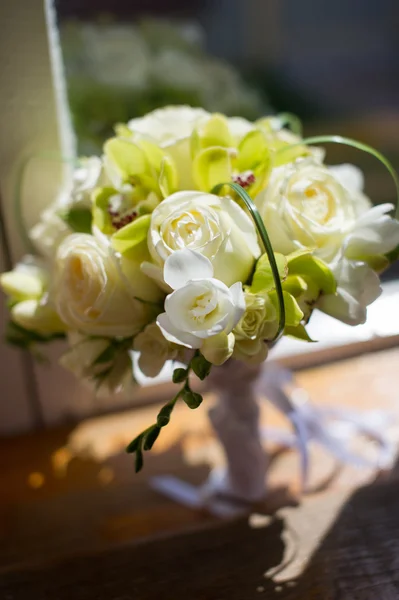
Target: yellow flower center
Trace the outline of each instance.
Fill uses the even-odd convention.
[[[192,306],[190,310],[190,315],[193,320],[198,324],[203,324],[206,318],[216,309],[217,305],[217,298],[215,294],[210,291],[196,297],[193,302]]]

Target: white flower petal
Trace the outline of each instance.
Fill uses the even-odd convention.
[[[145,261],[141,263],[140,268],[143,274],[155,281],[162,291],[169,293],[173,290],[163,281],[163,272],[162,268],[150,262]]]
[[[173,289],[178,289],[182,287],[189,281],[195,279],[207,279],[213,277],[213,268],[211,263],[206,257],[199,253],[186,248],[181,250],[176,251],[166,259],[164,267],[164,281]]]
[[[166,313],[161,313],[157,319],[157,323],[161,330],[165,338],[170,342],[185,346],[189,348],[199,348],[201,344],[201,340],[195,336],[187,332],[182,331],[173,325]]]
[[[351,233],[346,240],[346,254],[352,258],[378,254],[384,254],[395,248],[399,243],[399,222],[386,214],[394,208],[392,204],[384,204],[374,207],[369,210],[360,217],[356,223]]]
[[[359,168],[354,165],[347,163],[339,165],[329,166],[328,168],[330,172],[339,182],[339,183],[349,191],[355,193],[362,192],[364,188],[364,176],[362,172]]]
[[[367,265],[361,262],[350,261],[346,259],[341,260],[334,274],[337,278],[338,286],[336,295],[321,296],[317,306],[320,310],[341,321],[350,325],[358,325],[366,322],[367,312],[367,306],[376,300],[381,293],[380,283],[378,275]]]

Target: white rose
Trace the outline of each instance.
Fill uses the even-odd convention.
[[[151,318],[151,307],[134,299],[128,292],[109,248],[89,234],[74,234],[67,237],[59,247],[56,260],[55,302],[60,317],[71,328],[90,335],[128,337],[138,332]]]
[[[248,363],[255,364],[262,362],[267,358],[268,352],[268,347],[267,340],[272,338],[276,333],[278,325],[276,311],[270,299],[266,296],[258,295],[245,292],[245,301],[246,307],[245,312],[236,326],[233,331],[235,337],[235,341],[233,357]]]
[[[345,166],[347,187],[342,184],[344,180],[340,177],[337,168],[329,169],[313,160],[305,159],[292,164],[277,168],[272,173],[268,187],[257,196],[256,203],[267,228],[274,250],[286,254],[301,248],[311,248],[315,250],[315,255],[329,263],[340,252],[345,237],[355,223],[359,213],[368,203],[361,191],[356,191],[348,182],[349,171],[352,175],[352,180],[359,175],[358,169],[349,165]]]
[[[66,237],[72,233],[71,230],[62,218],[58,214],[60,208],[54,205],[47,209],[41,214],[40,221],[29,231],[29,236],[38,252],[48,260],[53,260],[59,245]]]
[[[232,199],[194,191],[186,191],[173,194],[162,202],[152,213],[148,242],[150,252],[155,262],[162,266],[165,260],[176,251],[185,248],[199,252],[210,260],[213,266],[216,278],[228,285],[238,281],[245,283],[251,274],[255,260],[260,254],[255,227],[251,219]]]
[[[142,117],[133,119],[128,122],[128,126],[131,131],[150,138],[156,143],[162,147],[167,147],[176,143],[181,140],[189,138],[194,130],[200,123],[205,121],[210,117],[210,113],[201,108],[193,108],[189,106],[167,106],[167,107],[155,110]]]
[[[159,315],[157,322],[167,340],[191,348],[200,348],[207,359],[216,364],[220,364],[229,358],[233,350],[232,342],[235,338],[231,333],[245,311],[245,302],[241,282],[237,282],[229,288],[223,283],[213,277],[213,268],[211,262],[201,254],[188,249],[184,249],[174,253],[166,260],[164,270],[164,280],[174,291],[165,299],[165,313]]]
[[[93,189],[106,184],[106,178],[103,172],[103,165],[102,161],[99,157],[94,156],[81,159],[76,167],[73,171],[70,182],[61,193],[57,201],[59,207],[68,207],[80,205],[79,207],[91,208],[91,196]]]
[[[167,152],[175,162],[179,172],[180,186],[183,190],[193,188],[191,161],[190,142],[191,135],[194,129],[209,118],[210,114],[201,108],[194,108],[187,106],[170,106],[152,111],[143,117],[134,119],[128,122],[129,129],[133,132],[151,140]]]
[[[138,365],[143,374],[149,377],[154,377],[158,375],[164,366],[166,361],[179,359],[180,350],[178,346],[170,342],[165,338],[157,324],[155,322],[150,324],[141,332],[135,337],[133,349],[140,353],[138,361]]]

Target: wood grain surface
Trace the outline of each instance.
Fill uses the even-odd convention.
[[[358,471],[349,467],[337,472],[333,461],[317,448],[314,452],[313,491],[298,502],[296,495],[297,458],[295,454],[272,451],[270,467],[270,493],[266,504],[255,507],[249,517],[222,522],[204,512],[183,508],[155,493],[148,484],[148,477],[156,473],[170,472],[194,483],[202,483],[209,469],[208,461],[219,461],[217,450],[208,451],[212,445],[205,412],[197,414],[196,427],[188,426],[187,413],[183,411],[178,414],[159,452],[149,458],[144,473],[135,478],[130,458],[119,453],[97,463],[91,458],[74,458],[63,468],[62,453],[71,431],[67,428],[0,441],[0,470],[2,474],[0,500],[0,600],[149,600],[163,598],[167,600],[245,600],[253,598],[368,600],[373,599],[399,599],[399,481],[395,472],[378,477],[371,471]],[[399,351],[395,349],[299,373],[300,382],[321,402],[337,402],[355,407],[394,409],[397,402],[397,370]],[[111,441],[106,453],[124,443],[122,423],[115,421],[110,428]],[[140,428],[157,407],[151,407],[136,415],[134,427]],[[131,434],[132,424],[129,413],[120,416]],[[277,416],[267,410],[266,423],[279,423]],[[330,486],[322,484],[331,473]],[[89,430],[93,436],[96,430],[93,424]]]

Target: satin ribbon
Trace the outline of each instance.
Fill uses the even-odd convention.
[[[262,432],[264,438],[279,443],[287,447],[296,447],[300,455],[301,467],[301,482],[302,490],[306,491],[309,477],[309,443],[313,441],[321,445],[339,461],[344,464],[352,464],[359,467],[386,468],[392,464],[395,454],[395,448],[384,433],[392,420],[392,414],[383,411],[359,412],[344,408],[328,407],[321,408],[312,403],[307,392],[296,383],[293,373],[274,362],[269,362],[256,383],[256,388],[259,395],[266,398],[276,409],[289,419],[294,429],[293,433],[265,428]],[[380,447],[374,462],[350,450],[350,442],[359,435],[374,441]]]

